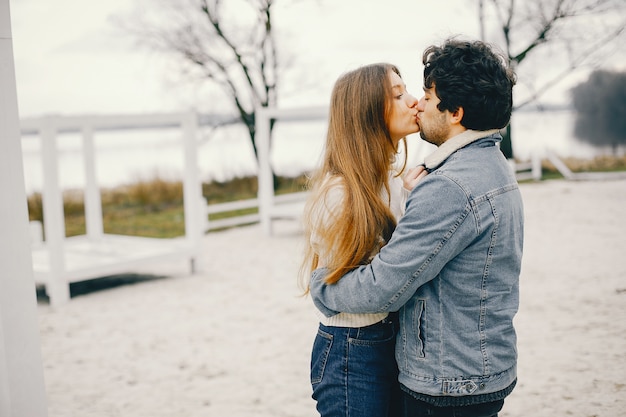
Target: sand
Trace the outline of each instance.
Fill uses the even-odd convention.
[[[131,417],[244,417],[309,417],[317,416],[308,378],[310,348],[318,324],[310,299],[298,297],[296,277],[303,242],[299,224],[292,221],[275,222],[275,236],[266,238],[257,224],[209,234],[204,239],[200,273],[191,275],[185,262],[148,265],[134,275],[103,279],[73,287],[74,296],[68,304],[52,308],[43,298],[38,301],[44,369],[50,417],[126,416]],[[526,239],[521,284],[521,307],[516,319],[519,353],[519,384],[506,402],[500,417],[547,416],[618,417],[626,414],[626,179],[608,181],[546,181],[521,185],[526,211]]]

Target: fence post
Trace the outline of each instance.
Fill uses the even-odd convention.
[[[201,180],[200,182],[197,156],[198,140],[198,117],[196,112],[188,112],[182,116],[182,125],[184,148],[183,185],[184,212],[185,228],[185,236],[192,248],[193,255],[190,260],[191,273],[194,273],[196,269],[196,257],[198,256],[205,224],[202,220],[203,213],[201,209],[202,193]]]
[[[84,123],[82,130],[83,148],[83,159],[85,174],[85,195],[84,199],[85,207],[85,213],[86,233],[90,239],[97,240],[103,238],[103,224],[101,196],[96,174],[96,167],[93,123],[89,120]]]
[[[58,169],[57,131],[56,122],[58,116],[47,116],[42,120],[41,136],[43,167],[43,190],[42,197],[44,224],[45,243],[49,259],[50,272],[46,282],[46,290],[50,298],[50,304],[59,304],[67,302],[70,298],[69,285],[64,276],[65,268],[64,243],[65,237],[65,223],[62,192],[59,185]]]
[[[256,111],[256,140],[258,155],[258,192],[260,221],[263,232],[268,236],[272,234],[271,215],[274,194],[273,175],[270,158],[270,124],[271,114],[268,108],[258,108]]]
[[[19,125],[9,6],[9,0],[0,0],[0,92],[0,193],[2,200],[0,207],[0,263],[2,270],[0,277],[0,417],[27,416],[47,417],[47,412],[36,303],[36,298],[31,253]]]
[[[533,152],[531,156],[531,162],[532,166],[531,170],[533,179],[536,181],[540,181],[542,177],[542,168],[541,159],[537,153],[538,152]]]

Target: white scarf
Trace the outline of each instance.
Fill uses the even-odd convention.
[[[484,138],[499,132],[499,129],[493,129],[491,130],[481,131],[471,130],[467,130],[449,139],[438,147],[434,152],[425,158],[424,163],[426,169],[430,171],[436,168],[440,165],[453,153],[459,149],[479,139]]]

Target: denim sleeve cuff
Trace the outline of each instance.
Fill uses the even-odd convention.
[[[316,307],[323,315],[327,317],[331,317],[340,313],[330,309],[325,306],[321,302],[319,298],[321,294],[324,290],[326,286],[324,279],[329,271],[325,268],[320,268],[313,271],[311,276],[310,285],[310,292],[313,302]]]

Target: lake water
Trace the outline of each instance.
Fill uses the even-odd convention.
[[[101,186],[111,187],[140,180],[148,180],[158,176],[165,179],[181,179],[183,163],[183,151],[180,140],[181,129],[154,129],[150,130],[140,130],[97,132],[94,137],[96,152],[96,175]],[[551,151],[562,157],[590,158],[610,152],[608,148],[596,148],[575,140],[573,132],[575,114],[568,110],[542,112],[532,111],[515,112],[511,122],[515,157],[522,160],[529,159],[533,153],[541,157]],[[256,175],[256,163],[246,130],[243,126],[230,126],[213,132],[203,131],[201,144],[198,151],[198,160],[202,181],[224,181],[236,177]],[[315,167],[322,149],[326,125],[325,121],[302,122],[278,122],[275,127],[271,158],[276,175],[295,176]],[[85,181],[80,138],[79,134],[64,134],[58,136],[59,162],[59,181],[63,189],[83,187]],[[41,144],[38,136],[25,136],[22,141],[26,189],[27,193],[41,190],[43,182],[40,150]],[[417,134],[407,137],[409,144],[408,156],[411,164],[418,164],[434,147],[422,141]]]

